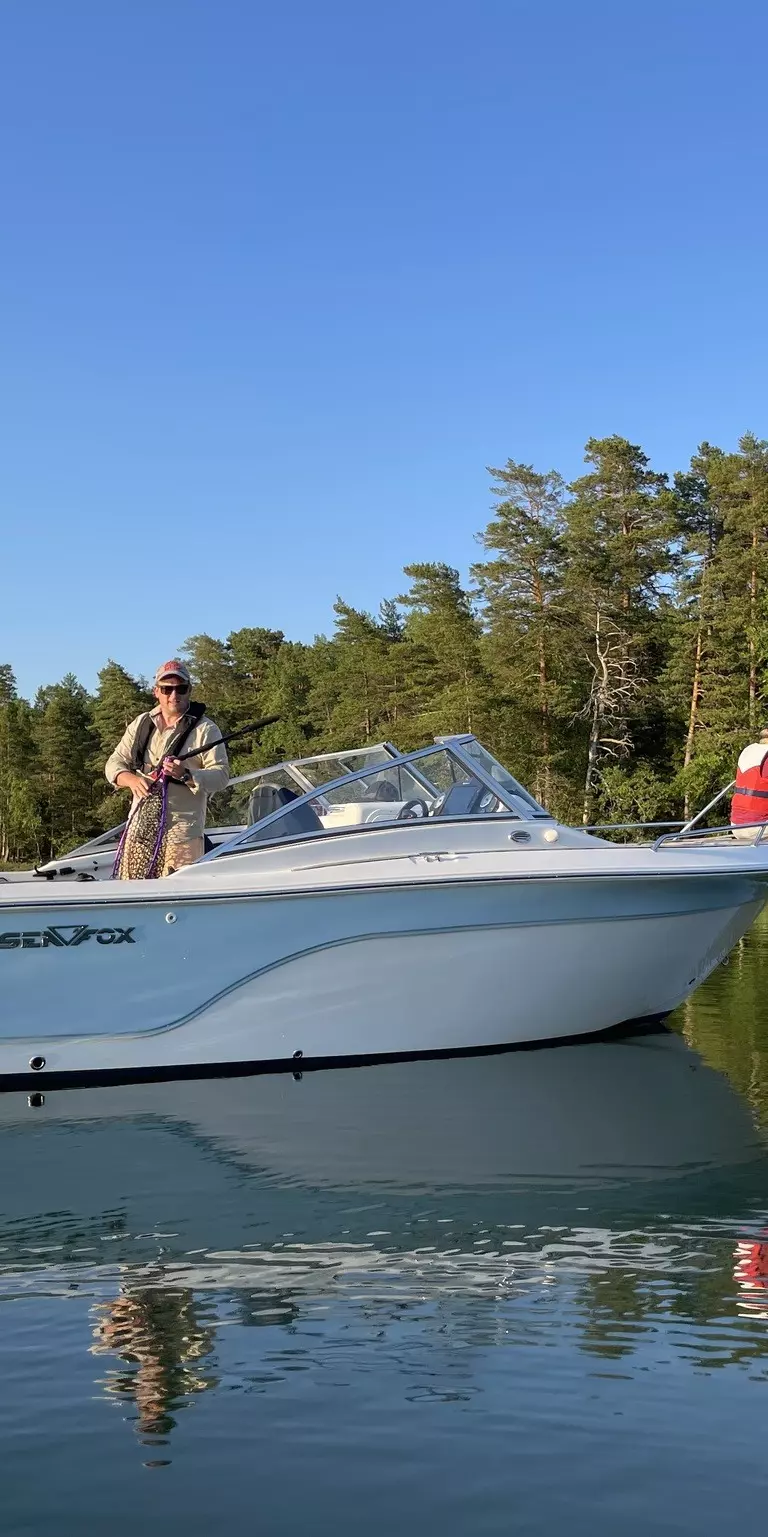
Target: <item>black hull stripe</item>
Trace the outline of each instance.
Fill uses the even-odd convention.
[[[665,1031],[666,1012],[632,1019],[593,1031],[535,1040],[490,1045],[390,1053],[363,1053],[351,1055],[286,1058],[145,1067],[48,1072],[44,1070],[0,1075],[0,1093],[21,1091],[45,1093],[49,1090],[216,1078],[253,1076],[381,1065],[389,1063],[487,1056],[620,1039],[634,1035]]]

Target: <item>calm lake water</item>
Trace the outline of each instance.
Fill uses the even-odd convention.
[[[0,1533],[43,1534],[222,1533],[451,1534],[712,1534],[763,1521],[768,1475],[768,931],[764,922],[673,1021],[675,1033],[475,1060],[414,1064],[311,1075],[49,1094],[37,1110],[22,1095],[0,1096]]]

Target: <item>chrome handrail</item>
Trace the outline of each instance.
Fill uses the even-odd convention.
[[[681,819],[673,821],[636,822],[621,824],[610,823],[604,824],[593,824],[575,829],[588,833],[602,831],[639,830],[658,828],[682,828],[684,824]]]
[[[638,831],[660,827],[677,828],[677,833],[667,833],[653,843],[654,849],[684,836],[707,836],[731,831],[731,825],[708,829],[701,829],[697,832],[692,832],[696,826],[734,787],[736,781],[732,780],[726,785],[692,818],[684,822],[679,821],[618,824],[594,824],[583,830],[590,832],[627,830]],[[761,827],[765,830],[765,823],[744,823],[741,827]],[[755,845],[761,841],[763,833],[754,840]]]
[[[717,793],[717,794],[706,806],[691,819],[683,825],[682,831],[686,831],[694,826],[726,795],[732,790],[737,781],[733,780]]]
[[[734,825],[729,823],[715,828],[701,828],[693,830],[687,825],[675,833],[666,833],[654,842],[653,847],[654,851],[678,842],[683,838],[694,840],[701,840],[734,832]],[[763,839],[768,828],[768,823],[763,822],[737,824],[738,831],[747,831],[753,828],[757,834],[753,842],[746,847],[756,847]]]

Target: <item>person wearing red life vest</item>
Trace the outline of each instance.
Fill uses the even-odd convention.
[[[731,826],[738,837],[738,830],[746,824],[768,822],[768,730],[761,730],[758,741],[748,745],[739,755],[736,778],[731,807]],[[751,837],[755,835],[756,830],[744,828],[742,837]]]

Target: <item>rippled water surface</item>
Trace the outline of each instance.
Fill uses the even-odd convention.
[[[22,1095],[0,1096],[0,1533],[258,1533],[475,1533],[707,1534],[762,1520],[768,1481],[768,927],[764,922],[673,1021],[675,1033],[487,1058],[282,1077],[49,1094],[37,1110]]]

